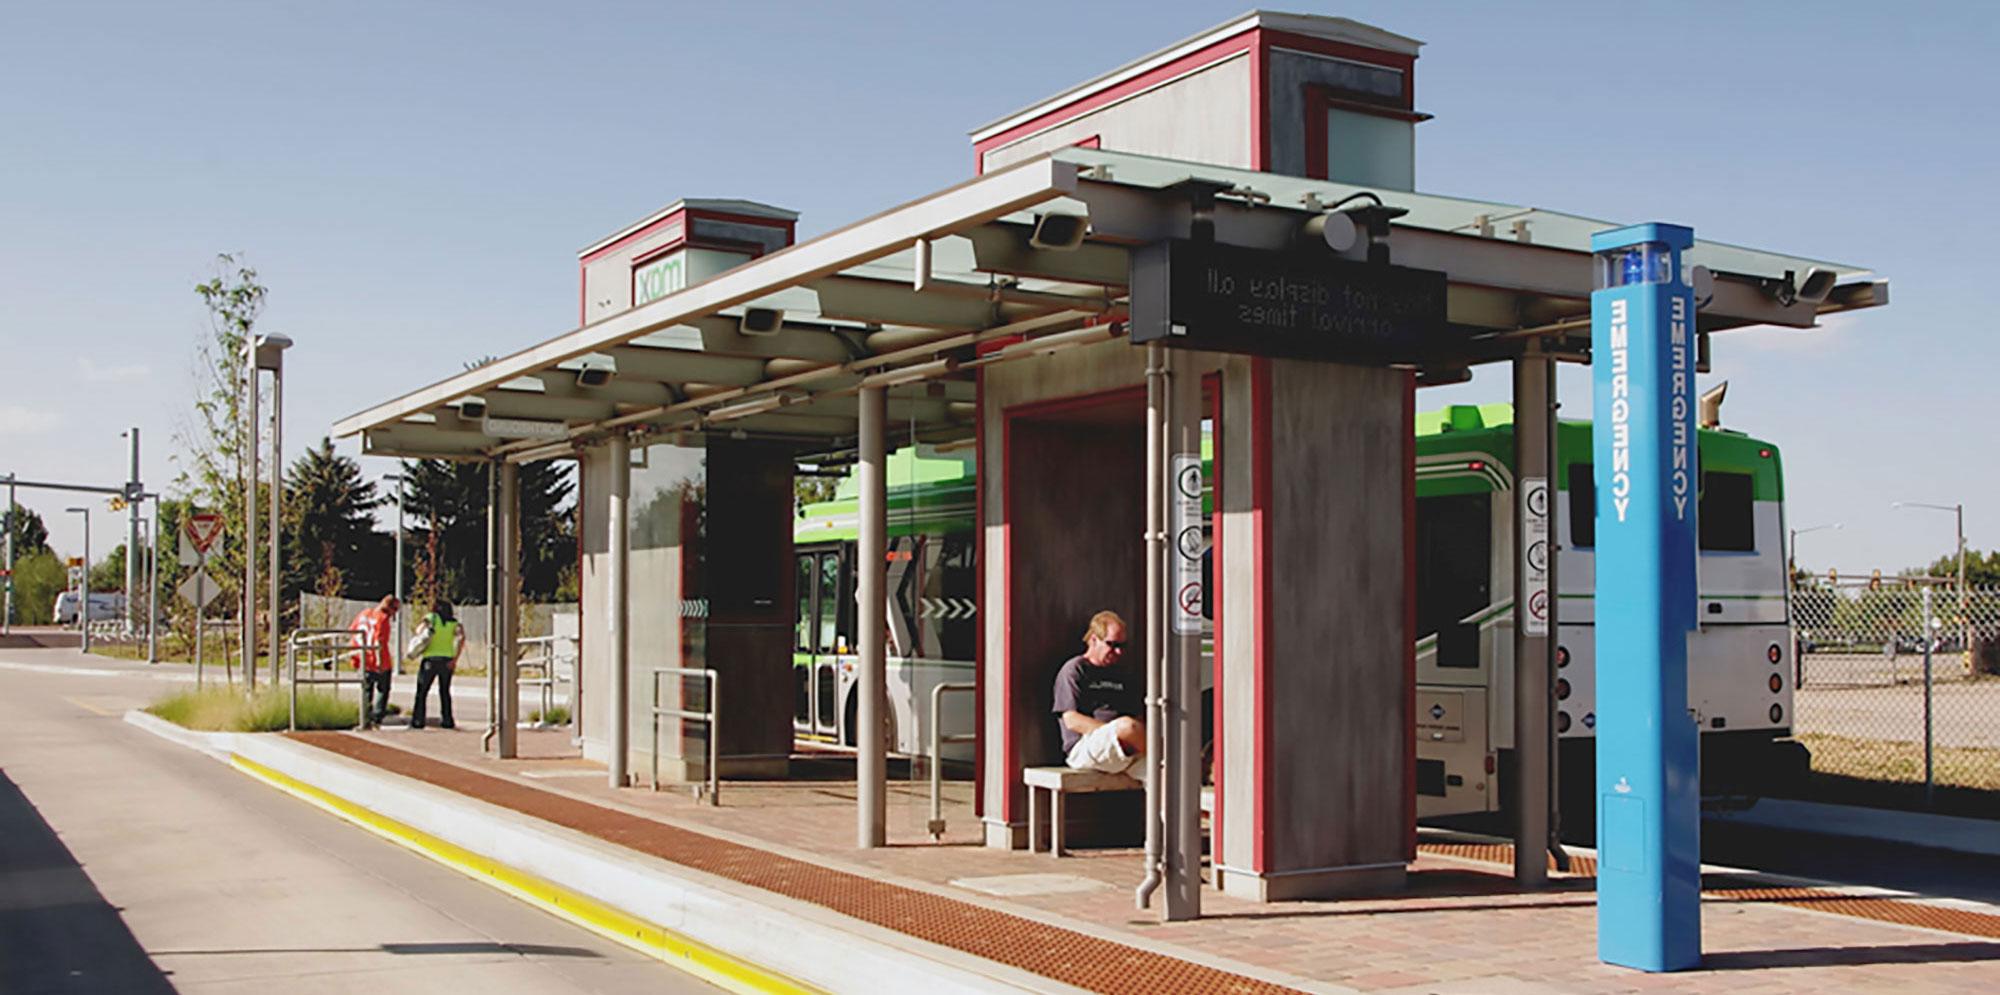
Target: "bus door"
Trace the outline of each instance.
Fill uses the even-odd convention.
[[[850,651],[841,628],[844,585],[843,555],[840,546],[801,550],[796,556],[797,606],[794,655],[795,695],[794,727],[800,735],[831,740],[837,736],[839,712],[838,688],[839,656]]]

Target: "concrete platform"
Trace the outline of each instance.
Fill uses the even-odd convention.
[[[1707,992],[1984,991],[2000,973],[2000,912],[1718,872],[1707,878],[1703,970],[1653,977],[1596,962],[1591,882],[1587,874],[1558,875],[1550,891],[1524,895],[1511,888],[1504,847],[1439,840],[1425,844],[1403,891],[1343,901],[1254,904],[1209,891],[1201,921],[1166,925],[1131,907],[1140,861],[1133,850],[1085,851],[1064,860],[983,848],[965,782],[950,783],[946,838],[931,844],[924,784],[899,782],[891,790],[890,847],[854,850],[853,784],[843,780],[728,783],[719,809],[701,806],[684,792],[612,791],[596,766],[570,755],[565,733],[523,731],[524,760],[500,764],[478,754],[477,733],[463,729],[288,740],[239,736],[237,750],[281,761],[358,804],[393,808],[484,846],[495,860],[520,860],[580,888],[596,877],[648,882],[630,889],[634,905],[663,890],[714,896],[698,916],[653,902],[643,912],[672,928],[784,912],[786,941],[774,945],[751,932],[741,954],[829,991],[894,989],[1163,991],[1614,992],[1640,990]],[[1111,957],[1118,969],[1079,977],[1028,956],[1057,933],[1106,944],[1067,961],[1098,969]],[[867,971],[848,974],[812,940],[822,930]],[[1195,971],[1208,982],[1163,987],[1155,970]],[[588,854],[594,870],[551,856],[557,844]],[[954,921],[985,945],[967,949],[952,936]]]

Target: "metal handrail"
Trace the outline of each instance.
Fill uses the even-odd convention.
[[[719,806],[719,685],[717,671],[705,668],[668,668],[652,668],[652,693],[649,702],[651,717],[651,789],[659,791],[659,742],[660,720],[664,717],[699,720],[707,724],[706,801],[713,806]],[[701,676],[707,681],[706,710],[699,713],[660,705],[661,676],[668,674],[684,677]],[[697,786],[697,795],[702,793],[702,786]]]
[[[574,639],[568,636],[548,635],[517,638],[516,687],[529,686],[540,687],[542,725],[552,725],[547,718],[554,705],[554,686],[559,680],[555,672],[555,664],[559,657],[555,647],[558,642],[573,643]],[[533,668],[540,676],[526,677],[523,673],[526,668]],[[572,720],[576,712],[572,707]],[[528,652],[535,649],[533,656]]]
[[[977,742],[977,733],[957,733],[947,736],[941,734],[941,701],[944,693],[977,691],[976,683],[940,683],[933,688],[931,696],[930,749],[930,817],[927,828],[934,841],[941,839],[947,823],[942,816],[941,792],[942,780],[942,766],[941,743]]]
[[[378,645],[370,642],[354,643],[358,630],[328,628],[294,630],[287,638],[286,663],[290,686],[289,729],[295,732],[299,684],[333,684],[336,696],[343,681],[340,659],[344,656],[383,649]],[[314,675],[301,680],[298,667],[299,649],[323,646],[329,651],[326,659],[332,663],[325,677]],[[355,678],[361,689],[357,728],[369,729],[366,682],[357,666]],[[309,665],[318,662],[318,658],[309,658]]]

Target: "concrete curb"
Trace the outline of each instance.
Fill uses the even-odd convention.
[[[225,732],[207,732],[188,729],[139,709],[124,712],[123,721],[160,737],[205,754],[226,763],[234,749],[237,734]]]
[[[278,736],[192,732],[141,712],[127,712],[126,722],[218,759],[356,824],[520,898],[732,991],[756,992],[816,990],[876,993],[891,990],[934,992],[1076,992],[1073,987],[833,913],[828,910],[705,874]]]
[[[1773,829],[1854,839],[1865,839],[1978,856],[2000,856],[2000,821],[1782,799],[1764,799],[1746,810],[1706,814],[1707,819]]]

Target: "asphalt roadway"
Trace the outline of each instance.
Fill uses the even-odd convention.
[[[429,992],[476,989],[480,994],[716,990],[665,965],[504,895],[246,777],[228,766],[126,724],[120,716],[177,686],[144,673],[145,666],[85,657],[71,650],[0,650],[0,992]]]

